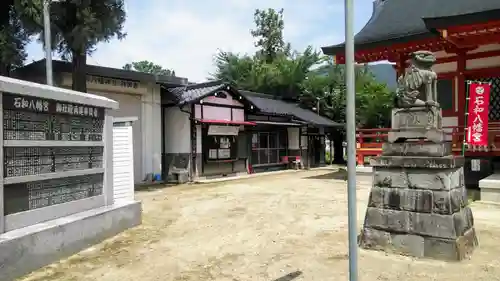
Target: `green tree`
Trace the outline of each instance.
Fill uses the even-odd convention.
[[[215,63],[216,71],[211,75],[215,79],[234,84],[238,87],[253,91],[262,92],[288,99],[296,99],[301,90],[300,85],[306,77],[311,68],[315,65],[321,62],[320,54],[309,47],[301,53],[296,51],[292,52],[290,44],[285,42],[283,38],[284,23],[283,18],[283,9],[277,11],[273,9],[261,10],[257,9],[254,14],[255,29],[250,31],[252,35],[256,40],[255,46],[259,48],[256,54],[253,56],[246,55],[242,56],[234,53],[226,52],[220,52],[215,59]]]
[[[256,46],[260,48],[256,55],[251,56],[225,52],[219,53],[215,59],[215,70],[212,77],[232,84],[242,89],[271,94],[286,99],[298,100],[305,106],[309,108],[316,107],[319,99],[320,113],[339,123],[345,123],[345,109],[346,97],[345,74],[344,66],[333,64],[327,57],[323,57],[310,46],[300,53],[296,51],[292,52],[289,44],[285,44],[282,35],[283,27],[283,11],[276,12],[271,9],[266,11],[256,11],[255,18],[256,30],[252,30],[252,35],[258,39]],[[355,68],[356,94],[356,113],[358,127],[384,127],[388,125],[390,106],[392,105],[393,95],[386,86],[378,83],[370,72],[368,66],[359,66]],[[339,163],[344,162],[342,143],[344,139],[343,129],[333,135],[335,155],[334,162]]]
[[[64,0],[66,1],[51,2],[50,7],[52,46],[65,59],[71,60],[72,64],[72,89],[84,92],[86,92],[86,73],[85,69],[88,55],[92,54],[96,49],[97,44],[101,42],[108,42],[113,38],[123,39],[126,35],[123,31],[123,27],[126,17],[124,6],[124,0],[102,0],[98,1],[84,0]],[[42,2],[45,0],[20,0],[24,19],[28,19],[31,29],[40,33],[43,40],[43,9]]]
[[[302,93],[300,97],[302,103],[309,107],[316,107],[319,99],[320,113],[339,123],[345,123],[346,92],[345,79],[345,69],[343,65],[336,65],[330,62],[310,73],[308,77],[302,85]],[[356,112],[356,123],[358,128],[370,128],[385,127],[389,126],[390,118],[390,111],[395,93],[390,92],[385,85],[377,82],[367,66],[357,66],[355,70]],[[334,163],[344,163],[342,143],[344,139],[344,131],[342,130],[332,135],[334,144]]]
[[[257,56],[240,56],[236,54],[222,52],[217,55],[215,61],[215,65],[216,71],[211,75],[214,79],[223,81],[234,85],[239,88],[258,92],[262,92],[286,99],[296,100],[301,92],[301,86],[311,68],[322,61],[319,53],[308,47],[303,53],[293,52],[289,57],[282,54],[276,57],[272,63],[269,63]]]
[[[173,70],[163,68],[162,66],[149,61],[144,60],[142,61],[141,61],[129,63],[123,66],[123,69],[127,70],[131,70],[141,72],[154,74],[161,75],[171,76],[175,76],[175,71]]]
[[[30,34],[24,27],[18,12],[16,9],[16,0],[3,0],[0,4],[0,75],[9,76],[12,70],[17,67],[22,66],[27,55],[25,49],[26,44],[28,43]]]
[[[259,48],[258,53],[268,64],[274,61],[280,54],[289,55],[291,48],[290,44],[285,42],[283,36],[284,25],[283,14],[284,10],[280,9],[279,11],[270,8],[266,10],[261,10],[257,9],[254,14],[254,21],[256,26],[255,30],[251,30],[251,35],[256,39],[255,46]]]

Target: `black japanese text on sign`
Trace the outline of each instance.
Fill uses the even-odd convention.
[[[89,117],[103,119],[104,117],[104,108],[95,107],[84,105],[63,102],[59,101],[28,96],[17,95],[8,93],[3,93],[3,107],[4,109],[28,111],[51,114],[64,114],[76,116]]]

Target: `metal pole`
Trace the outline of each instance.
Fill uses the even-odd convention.
[[[356,184],[356,160],[355,117],[355,83],[354,68],[355,64],[354,57],[354,32],[353,28],[354,16],[354,11],[353,0],[345,0],[345,47],[346,87],[347,91],[346,112],[347,146],[348,162],[347,166],[348,176],[348,182],[347,186],[348,196],[348,219],[349,253],[349,281],[358,281],[358,276],[357,263],[358,259],[357,254],[357,229]]]
[[[45,0],[43,3],[43,10],[44,32],[44,44],[46,64],[46,81],[47,85],[53,85],[53,80],[52,61],[51,38],[50,14],[49,8],[50,0]]]

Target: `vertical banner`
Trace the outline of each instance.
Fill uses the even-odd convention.
[[[491,85],[486,83],[471,83],[469,86],[469,101],[468,106],[467,129],[467,143],[471,145],[488,146],[488,116]]]

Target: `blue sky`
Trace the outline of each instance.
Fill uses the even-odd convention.
[[[250,29],[254,28],[253,13],[256,8],[284,8],[285,24],[285,39],[292,43],[293,49],[302,50],[309,44],[316,48],[342,42],[344,38],[344,0],[212,0],[198,1],[168,0],[126,0],[127,20],[125,27],[128,36],[124,40],[101,44],[98,49],[88,60],[89,64],[119,68],[129,61],[150,60],[176,71],[177,76],[186,77],[195,82],[204,81],[213,69],[213,56],[220,50],[247,53],[254,52],[253,39],[250,34]],[[372,0],[355,0],[355,32],[359,31],[370,18],[372,10]],[[29,57],[27,62],[43,58],[43,50],[39,43],[31,43],[28,48]]]

